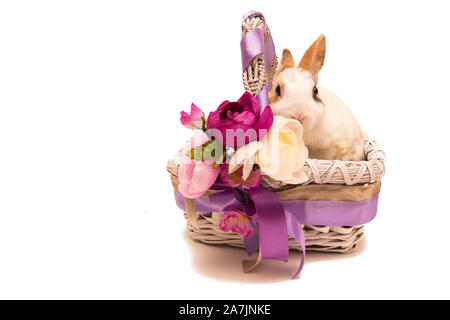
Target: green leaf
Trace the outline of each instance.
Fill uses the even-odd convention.
[[[217,158],[217,159],[214,165],[214,168],[216,168],[223,163],[224,157],[225,159],[226,154],[225,150],[224,150],[221,156]]]
[[[205,144],[192,149],[186,155],[192,159],[203,161],[208,160],[220,159],[220,163],[221,163],[224,157],[225,153],[225,149],[221,144],[214,140],[210,140],[212,141],[209,141]]]
[[[198,160],[202,160],[203,154],[203,146],[198,146],[198,147],[191,149],[186,155],[192,159]]]
[[[203,147],[203,158],[206,160],[215,159],[215,154],[216,148],[220,148],[220,146],[214,141],[216,140],[212,140]]]

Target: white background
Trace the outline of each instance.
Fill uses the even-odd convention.
[[[448,9],[446,1],[258,1],[102,1],[5,1],[0,3],[0,298],[248,298],[450,298],[449,224],[449,117],[448,82],[450,52]],[[243,93],[239,44],[241,15],[250,8],[264,12],[273,35],[278,54],[286,47],[290,48],[297,61],[320,32],[327,35],[327,55],[319,83],[337,93],[354,112],[366,131],[377,139],[385,149],[388,158],[377,218],[366,227],[367,239],[363,249],[349,256],[309,254],[300,280],[288,280],[300,256],[293,254],[289,263],[267,262],[255,273],[242,275],[240,261],[246,255],[242,250],[204,246],[187,239],[182,212],[175,205],[165,163],[192,134],[179,124],[179,112],[194,102],[206,112],[213,111],[222,100],[238,98]]]

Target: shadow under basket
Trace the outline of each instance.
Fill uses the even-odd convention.
[[[305,163],[303,169],[309,178],[303,185],[287,185],[264,176],[262,182],[262,186],[277,193],[281,200],[338,201],[365,201],[377,196],[381,188],[381,178],[384,174],[385,166],[385,155],[376,141],[366,138],[365,143],[365,161],[349,161],[308,159]],[[327,252],[348,253],[354,251],[364,236],[364,225],[346,226],[320,226],[302,225],[306,241],[306,250]],[[245,248],[243,238],[237,234],[220,230],[221,212],[196,212],[197,231],[189,222],[187,226],[191,237],[195,240],[214,245],[227,245],[235,247]],[[176,191],[179,183],[177,177],[178,167],[181,160],[180,154],[178,154],[168,162],[167,169],[170,174],[173,187]],[[289,248],[301,251],[301,247],[295,239],[289,237]],[[213,190],[208,190],[206,195],[217,192]]]

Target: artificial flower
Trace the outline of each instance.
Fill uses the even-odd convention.
[[[230,211],[224,212],[222,218],[220,222],[220,229],[225,232],[229,232],[229,231],[237,233],[241,235],[245,238],[250,237],[253,233],[253,229],[251,225],[250,220],[246,217],[244,213],[238,210],[232,210]]]
[[[205,193],[215,182],[220,171],[220,167],[215,167],[215,160],[204,161],[193,159],[186,155],[191,149],[206,143],[209,141],[209,137],[201,130],[194,130],[194,138],[185,147],[182,152],[182,157],[178,172],[178,179],[180,183],[177,190],[186,198],[194,199],[199,197]]]
[[[204,115],[202,111],[196,105],[192,103],[189,115],[187,112],[183,111],[180,112],[180,120],[182,124],[182,125],[189,129],[194,129],[196,128],[201,129],[203,125],[204,121]]]
[[[267,133],[271,126],[273,121],[273,115],[272,110],[267,106],[261,114],[261,108],[257,100],[252,94],[245,92],[237,102],[223,101],[216,111],[210,113],[207,120],[206,127],[209,130],[213,129],[218,130],[221,134],[221,140],[223,146],[230,147],[239,147],[252,141],[259,140]]]
[[[237,170],[231,173],[229,171],[228,164],[223,164],[220,171],[221,177],[222,182],[226,185],[230,187],[236,187],[240,186],[244,189],[248,189],[256,187],[260,185],[262,176],[261,175],[261,170],[257,169],[258,170],[252,170],[248,173],[244,173],[244,166],[242,166]]]
[[[308,176],[302,169],[304,163],[308,156],[308,150],[305,145],[303,139],[303,127],[299,121],[278,116],[275,116],[272,127],[268,134],[260,141],[255,141],[243,146],[236,151],[230,161],[229,167],[229,171],[233,172],[243,166],[249,166],[255,163],[258,164],[263,173],[276,180],[290,184],[297,184],[306,182]]]

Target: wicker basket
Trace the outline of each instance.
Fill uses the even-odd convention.
[[[379,192],[381,186],[380,179],[384,174],[385,154],[374,140],[366,139],[365,150],[366,161],[337,161],[308,159],[302,170],[308,174],[308,181],[299,186],[293,185],[287,185],[264,176],[262,182],[263,186],[278,193],[282,199],[292,199],[293,189],[297,195],[301,189],[301,197],[294,198],[300,200],[307,196],[309,200],[329,200],[352,201],[361,199],[354,199],[355,196],[368,198]],[[303,226],[305,234],[307,250],[347,253],[355,249],[363,236],[363,225],[345,227],[331,226]],[[236,234],[221,231],[219,225],[222,213],[218,212],[196,212],[198,230],[188,223],[189,235],[194,239],[209,244],[224,244],[236,247],[244,247],[243,238]],[[179,183],[177,177],[178,167],[181,160],[179,153],[167,163],[167,169],[171,176],[172,185],[176,191]],[[289,239],[289,245],[291,249],[302,250],[295,239]]]
[[[300,200],[359,201],[368,199],[379,193],[381,185],[380,181],[385,172],[385,154],[376,142],[368,137],[365,138],[365,161],[349,161],[308,159],[302,169],[308,177],[307,181],[301,185],[287,185],[264,176],[262,182],[262,186],[277,193],[282,200]],[[324,226],[302,225],[306,241],[306,250],[346,253],[353,251],[363,238],[364,225],[348,226]],[[189,235],[194,239],[208,244],[219,245],[225,245],[244,248],[244,243],[242,237],[233,233],[220,231],[219,224],[222,216],[222,212],[196,212],[196,227],[188,222]],[[245,90],[257,96],[266,85],[270,86],[277,67],[277,55],[267,68],[264,64],[264,53],[255,56],[248,66],[243,70],[243,79]],[[242,38],[248,32],[255,29],[264,29],[264,39],[268,38],[270,34],[262,15],[257,13],[249,15],[245,18],[242,24]],[[177,172],[181,158],[178,154],[168,162],[167,166],[175,191],[178,186]],[[289,238],[289,249],[302,250],[297,241]]]

